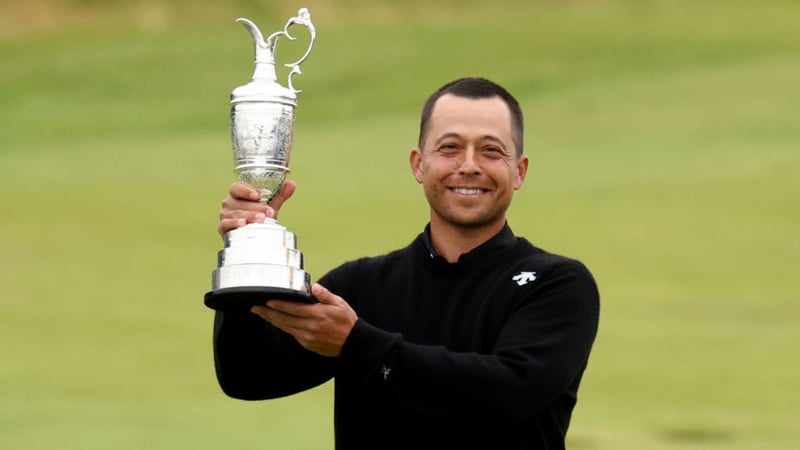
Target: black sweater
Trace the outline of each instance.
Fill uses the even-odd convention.
[[[337,449],[562,449],[580,383],[597,331],[600,299],[592,275],[580,261],[548,253],[519,238],[506,226],[499,234],[451,264],[431,250],[427,229],[408,246],[386,255],[347,262],[322,277],[319,282],[346,300],[360,316],[339,357],[325,358],[302,349],[294,339],[250,313],[217,312],[215,324],[215,356],[218,379],[224,391],[233,398],[266,399],[288,395],[316,386],[335,376],[335,428]]]

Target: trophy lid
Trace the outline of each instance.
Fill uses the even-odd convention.
[[[231,94],[231,103],[248,102],[264,102],[281,103],[296,106],[297,93],[302,92],[292,87],[292,76],[297,73],[301,73],[299,65],[308,57],[316,36],[315,29],[311,22],[309,10],[301,7],[297,16],[289,19],[282,31],[274,33],[265,40],[262,33],[253,22],[245,18],[237,18],[237,22],[243,23],[253,37],[255,50],[255,68],[252,79],[249,83],[234,89]],[[307,50],[300,60],[285,65],[291,69],[288,78],[288,87],[281,86],[277,80],[275,66],[275,50],[279,36],[285,36],[292,40],[297,39],[288,33],[288,28],[293,24],[300,24],[306,26],[311,34],[311,40]]]
[[[232,91],[230,103],[255,102],[281,103],[296,106],[296,94],[295,92],[280,85],[276,80],[258,79],[254,77],[252,81],[236,88]]]

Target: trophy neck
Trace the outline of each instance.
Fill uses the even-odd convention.
[[[262,81],[273,82],[277,82],[275,67],[274,61],[256,61],[254,72],[252,78],[253,80]]]
[[[278,190],[262,189],[258,189],[260,196],[260,201],[266,206],[268,206],[269,202],[276,196],[280,189],[279,187]],[[273,220],[268,218],[267,220]]]

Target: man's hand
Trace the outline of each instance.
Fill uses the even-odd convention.
[[[232,184],[227,197],[222,201],[222,209],[219,215],[220,219],[218,227],[219,234],[224,237],[225,233],[248,223],[262,222],[268,217],[277,219],[278,212],[285,201],[290,198],[296,189],[296,182],[287,179],[283,184],[280,192],[270,202],[268,206],[261,202],[258,190],[246,183],[240,181]]]
[[[277,300],[268,300],[265,306],[252,306],[251,311],[278,328],[291,335],[306,349],[324,356],[339,356],[343,346],[358,318],[355,312],[343,298],[333,294],[317,282],[312,286],[311,293],[319,303],[309,304]]]

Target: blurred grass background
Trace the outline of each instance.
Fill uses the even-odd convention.
[[[296,233],[313,279],[348,258],[384,252],[408,243],[428,220],[424,196],[407,169],[407,151],[416,144],[419,108],[429,93],[445,82],[464,75],[486,76],[506,86],[519,98],[526,114],[526,150],[533,160],[529,177],[509,211],[512,228],[543,248],[582,259],[597,275],[603,303],[600,331],[567,440],[572,449],[800,449],[800,378],[798,306],[800,123],[800,4],[794,1],[585,0],[581,1],[405,1],[310,0],[305,3],[245,0],[208,3],[187,1],[0,0],[0,343],[0,449],[333,449],[331,384],[286,399],[249,403],[227,399],[215,384],[211,348],[211,311],[201,305],[221,244],[215,230],[220,203],[233,179],[229,129],[229,91],[251,79],[252,40],[235,17],[249,17],[266,33],[280,28],[302,5],[310,8],[318,33],[317,45],[295,81],[300,93],[291,175],[300,187],[280,221]],[[291,55],[293,43],[278,48]]]

